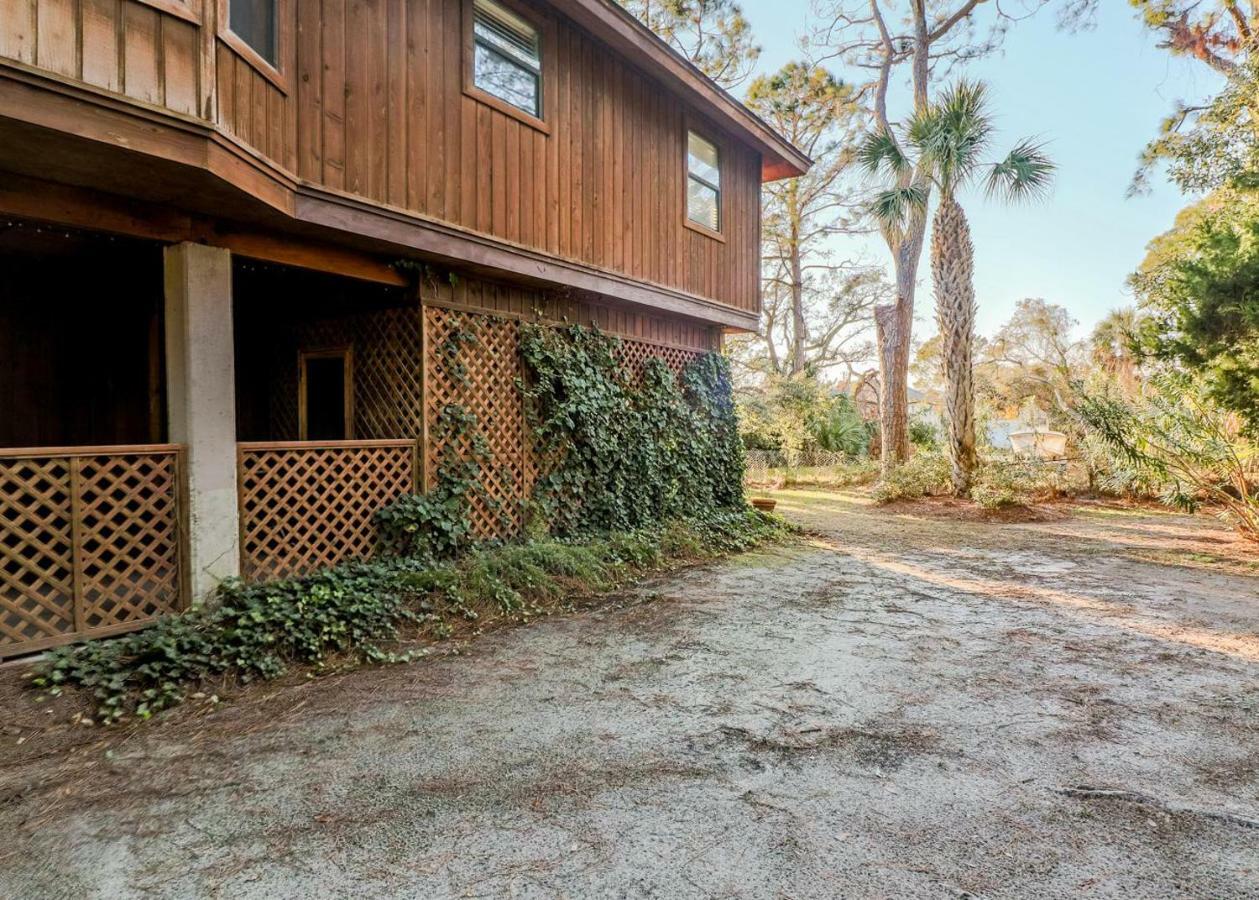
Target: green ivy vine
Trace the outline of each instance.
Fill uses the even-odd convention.
[[[743,456],[737,429],[728,362],[716,353],[707,353],[686,367],[679,382],[660,359],[650,359],[636,385],[617,358],[618,338],[579,326],[526,325],[520,340],[529,378],[523,386],[530,423],[543,470],[533,490],[533,505],[552,533],[565,534],[629,530],[674,519],[742,505]]]

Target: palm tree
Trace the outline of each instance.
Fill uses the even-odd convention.
[[[897,186],[880,192],[873,200],[872,213],[884,228],[901,228],[915,216],[925,216],[929,190],[921,183],[904,184],[904,174],[917,168],[939,192],[939,201],[932,225],[931,260],[945,389],[944,394],[952,488],[958,496],[968,495],[976,460],[973,367],[974,324],[976,309],[973,278],[974,252],[967,218],[957,195],[981,177],[987,196],[1015,202],[1041,197],[1049,187],[1055,167],[1036,142],[1022,139],[999,163],[983,162],[995,130],[988,108],[986,87],[981,83],[960,81],[909,123],[902,136],[885,130],[869,135],[859,153],[860,164],[870,173],[897,178]]]
[[[1132,307],[1124,307],[1113,310],[1096,325],[1091,337],[1092,357],[1095,364],[1113,377],[1126,397],[1135,395],[1137,360],[1133,345],[1139,325],[1137,311]]]

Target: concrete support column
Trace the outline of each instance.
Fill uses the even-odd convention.
[[[231,252],[189,242],[165,248],[165,332],[168,416],[170,441],[187,445],[189,552],[192,603],[204,602],[224,578],[240,575],[238,506],[237,502],[234,349]]]

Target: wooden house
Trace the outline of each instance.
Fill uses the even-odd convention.
[[[759,307],[759,186],[804,171],[810,161],[609,0],[0,0],[0,656],[128,630],[204,597],[224,577],[266,578],[303,572],[372,550],[372,515],[392,498],[432,482],[432,424],[454,388],[433,361],[452,332],[475,335],[468,402],[486,425],[494,464],[487,491],[503,503],[476,510],[481,534],[510,529],[501,512],[528,489],[531,472],[517,380],[520,321],[583,321],[620,336],[627,367],[658,355],[676,367],[719,344],[722,330],[755,328]]]

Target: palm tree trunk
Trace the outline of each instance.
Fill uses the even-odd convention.
[[[943,192],[934,220],[931,247],[931,261],[936,300],[936,316],[941,339],[942,364],[945,383],[945,411],[948,427],[947,448],[950,462],[953,493],[958,496],[968,496],[977,459],[976,450],[973,369],[973,336],[976,311],[973,276],[973,246],[965,213],[952,195]]]

